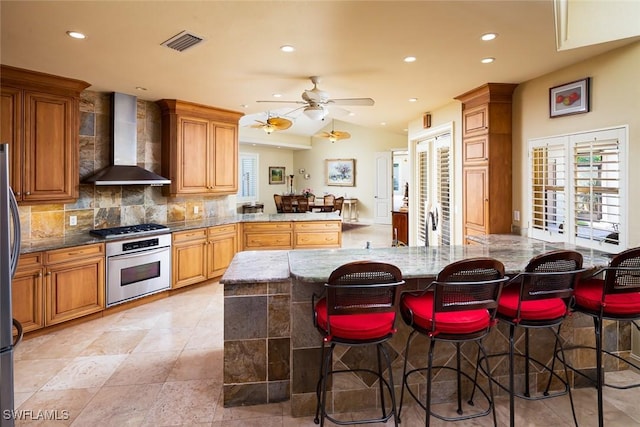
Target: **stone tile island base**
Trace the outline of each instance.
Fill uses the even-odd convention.
[[[290,400],[292,416],[309,416],[315,414],[316,388],[320,366],[321,335],[313,326],[311,302],[313,293],[322,294],[325,277],[338,265],[351,260],[344,250],[332,251],[290,251],[287,259],[286,251],[239,252],[220,282],[224,285],[224,407],[260,404]],[[327,405],[328,412],[339,413],[378,408],[380,404],[378,384],[373,378],[362,372],[336,375],[333,379]],[[577,313],[568,317],[562,327],[562,336],[566,341],[565,345],[594,345],[593,323],[590,317]],[[400,394],[406,340],[411,331],[398,315],[397,322],[398,333],[387,343],[392,360],[393,376],[398,399]],[[332,366],[339,368],[362,366],[372,367],[376,360],[373,348],[337,346]],[[631,331],[629,323],[605,322],[605,347],[627,357],[631,348]],[[454,402],[456,387],[454,373],[448,370],[440,370],[435,377],[433,402]],[[530,333],[532,356],[545,363],[551,360],[554,341],[553,335],[548,330],[535,330]],[[391,263],[401,266],[407,283],[405,290],[424,288],[441,266],[429,266],[428,271],[411,272],[411,266],[392,258]],[[506,352],[508,347],[508,327],[500,322],[484,340],[488,353]],[[595,373],[595,353],[588,350],[574,350],[566,354],[573,366],[588,374]],[[423,367],[427,365],[428,340],[419,335],[409,357],[409,366]],[[437,343],[435,365],[455,366],[455,347],[447,343]],[[508,384],[508,362],[505,356],[490,359],[492,374],[503,384]],[[463,346],[463,368],[472,375],[478,347],[471,342]],[[544,390],[549,374],[532,368],[531,389]],[[321,270],[321,274],[304,277],[296,273],[297,257],[305,257],[305,268]],[[423,254],[417,249],[406,248],[411,253],[402,255],[425,266]],[[606,358],[608,371],[627,369],[625,365]],[[576,387],[587,386],[586,381],[570,372],[570,383]],[[424,398],[426,378],[415,378],[420,396]],[[391,253],[381,250],[379,254],[372,252],[369,258],[389,259]],[[518,329],[516,338],[518,349],[524,349],[524,334]],[[506,265],[508,270],[517,271],[520,265]],[[495,395],[505,395],[504,390],[494,387]],[[505,249],[513,258],[514,247],[510,245]],[[474,256],[478,247],[464,249]],[[405,392],[405,405],[414,403]],[[522,254],[523,262],[531,256],[531,251]],[[524,384],[523,376],[516,377],[516,384]],[[463,391],[469,391],[469,382],[463,382]],[[520,362],[516,372],[524,372]],[[590,260],[589,264],[597,265],[602,263]],[[400,256],[400,249],[390,249]],[[360,253],[352,257],[365,258]],[[559,389],[560,384],[554,384],[552,388]],[[484,403],[478,397],[478,407]],[[562,367],[556,365],[560,375]],[[442,263],[452,262],[445,258]]]

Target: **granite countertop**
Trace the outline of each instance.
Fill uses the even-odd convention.
[[[233,216],[208,218],[200,221],[192,221],[166,224],[169,228],[168,232],[174,232],[206,227],[228,224],[252,222],[307,221],[326,221],[331,220],[342,221],[342,218],[336,213],[306,213],[304,214],[241,214]],[[118,240],[123,240],[126,238],[110,239],[104,239],[90,234],[88,229],[85,233],[54,238],[26,240],[21,241],[21,254],[31,253],[50,250],[61,249],[69,247],[99,243],[103,243]],[[167,230],[160,230],[157,234],[167,233]],[[153,234],[145,234],[146,237]]]
[[[246,277],[251,276],[251,283],[283,281],[290,277],[289,268],[289,260],[287,256],[289,251],[285,250],[270,250],[266,251],[244,251],[236,253],[231,264],[227,269],[220,283],[228,284],[247,283]]]
[[[293,279],[306,282],[324,282],[332,271],[339,266],[352,261],[369,260],[391,263],[399,267],[406,279],[433,277],[448,264],[458,260],[475,257],[493,257],[503,262],[508,275],[513,275],[522,270],[531,258],[544,252],[561,249],[574,249],[583,254],[584,260],[583,264],[585,268],[607,266],[611,256],[605,252],[561,243],[550,243],[519,236],[505,237],[496,236],[495,238],[487,238],[487,245],[469,245],[438,247],[406,247],[390,248],[299,250],[288,251],[289,273]],[[254,277],[264,281],[269,272],[262,271],[260,264],[262,257],[268,257],[271,251],[258,251],[244,254],[242,268],[234,266],[238,262],[235,258],[230,267],[222,278],[221,283],[230,283],[255,282]]]

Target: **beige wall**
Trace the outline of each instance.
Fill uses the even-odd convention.
[[[259,154],[259,198],[265,205],[265,213],[275,213],[272,194],[289,191],[287,185],[268,185],[268,166],[285,166],[287,174],[294,173],[294,191],[299,192],[305,188],[311,188],[318,197],[326,193],[357,198],[360,218],[361,222],[372,222],[375,175],[374,160],[375,152],[407,148],[406,136],[366,128],[335,120],[334,129],[351,133],[351,138],[332,143],[326,139],[312,137],[310,147],[308,138],[282,138],[282,144],[277,133],[260,137],[241,128],[240,137],[240,152],[255,152]],[[334,158],[355,158],[355,187],[326,186],[325,160]],[[320,131],[331,131],[331,124],[329,121],[326,127]],[[267,137],[271,146],[258,145],[261,143],[266,143]],[[310,175],[309,179],[304,179],[304,173]],[[289,148],[289,145],[296,145],[296,149]],[[306,170],[303,174],[298,173],[300,169]],[[255,145],[250,141],[256,141]]]
[[[630,196],[628,201],[629,223],[629,246],[640,246],[640,222],[631,220],[640,216],[640,194],[634,183],[640,182],[640,89],[640,41],[632,44],[561,70],[521,84],[515,89],[513,109],[513,209],[522,211],[521,222],[513,224],[524,229],[528,227],[529,217],[526,212],[527,200],[527,142],[531,139],[627,125],[629,129],[628,142]],[[584,78],[591,77],[591,109],[589,113],[549,119],[548,88]]]

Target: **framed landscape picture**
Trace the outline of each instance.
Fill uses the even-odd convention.
[[[585,113],[590,111],[590,78],[586,78],[581,80],[550,88],[549,98],[550,106],[550,117],[552,118],[565,115]]]
[[[285,184],[285,167],[282,167],[277,166],[273,167],[269,167],[269,184]]]
[[[332,186],[355,186],[355,159],[326,159],[326,169],[327,185]]]

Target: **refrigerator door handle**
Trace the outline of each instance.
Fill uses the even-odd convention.
[[[13,218],[14,235],[14,239],[13,246],[11,252],[11,259],[10,272],[12,279],[14,275],[17,268],[17,266],[20,254],[21,244],[21,232],[19,214],[18,205],[13,192],[9,188],[9,205],[11,214]]]
[[[18,334],[15,338],[13,345],[14,348],[22,341],[23,337],[23,328],[20,322],[14,318],[12,319],[13,325],[17,330]]]

